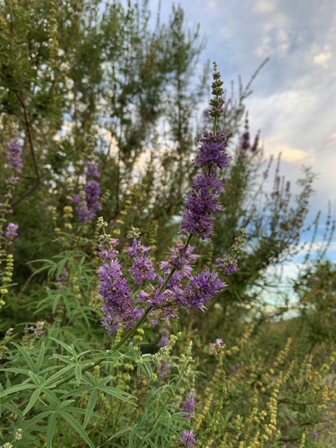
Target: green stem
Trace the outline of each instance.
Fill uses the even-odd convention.
[[[150,435],[154,428],[161,415],[169,403],[174,393],[174,392],[178,387],[181,381],[185,371],[188,363],[187,362],[185,367],[181,373],[178,381],[173,391],[173,389],[172,388],[165,402],[150,428],[146,433],[144,437],[141,439],[139,445],[136,447],[139,448],[141,447],[143,441]]]

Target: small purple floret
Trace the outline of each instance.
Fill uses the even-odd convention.
[[[17,235],[18,225],[13,223],[8,223],[7,228],[5,232],[5,240],[6,244],[11,245],[14,239]]]
[[[194,435],[192,430],[188,431],[189,430],[186,430],[182,432],[182,433],[180,441],[186,446],[189,448],[194,448],[197,443],[197,442]]]

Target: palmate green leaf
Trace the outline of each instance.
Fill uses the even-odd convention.
[[[91,448],[95,448],[95,447],[83,428],[80,424],[73,416],[68,413],[64,411],[60,411],[59,414],[80,436]]]
[[[56,430],[57,418],[57,413],[55,412],[53,412],[50,416],[48,423],[47,430],[47,448],[52,448],[52,441]]]
[[[83,425],[84,429],[85,429],[90,419],[95,406],[98,398],[98,393],[97,389],[93,389],[89,399],[88,402],[85,416]]]

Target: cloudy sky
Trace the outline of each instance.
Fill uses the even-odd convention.
[[[266,156],[282,154],[282,174],[293,183],[300,177],[302,165],[310,166],[318,176],[314,184],[315,193],[311,200],[311,210],[306,224],[313,220],[319,210],[323,213],[315,246],[318,248],[324,232],[329,200],[331,204],[332,219],[336,220],[336,0],[183,0],[179,2],[184,9],[187,23],[191,26],[199,21],[202,34],[207,38],[207,45],[200,61],[203,65],[207,60],[216,61],[226,86],[230,87],[231,80],[237,81],[239,74],[245,86],[256,69],[268,56],[270,60],[259,74],[253,84],[253,94],[247,100],[252,135],[260,128]],[[283,267],[284,279],[294,276],[304,257],[304,251]],[[162,21],[167,21],[173,0],[162,0]],[[327,253],[329,259],[336,261],[336,236]],[[149,4],[154,16],[157,10],[157,0],[150,0]],[[312,235],[306,234],[305,238],[309,241]]]
[[[216,61],[226,86],[241,74],[244,86],[257,67],[269,56],[270,60],[254,81],[252,96],[247,100],[252,134],[260,128],[266,156],[282,154],[282,174],[293,182],[300,176],[302,165],[310,165],[318,176],[314,184],[316,192],[311,202],[311,220],[319,209],[325,218],[330,200],[333,219],[336,218],[336,35],[336,0],[247,0],[243,1],[225,0],[181,0],[188,25],[200,22],[201,32],[207,39],[207,45],[200,62]],[[162,0],[162,21],[167,21],[173,0]],[[150,6],[154,16],[157,10],[157,0],[150,0]],[[336,260],[336,247],[328,251],[332,259]],[[325,223],[321,220],[321,233]]]

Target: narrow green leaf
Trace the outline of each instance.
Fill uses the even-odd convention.
[[[70,366],[68,365],[53,375],[44,382],[43,385],[45,387],[49,386],[54,384],[57,379],[62,376],[68,371],[73,369],[73,367],[71,364]]]
[[[26,415],[28,412],[34,405],[38,399],[42,392],[42,390],[43,389],[39,388],[35,390],[31,396],[31,397],[24,411],[23,410],[23,415]]]
[[[71,347],[65,343],[64,342],[52,337],[49,338],[51,339],[58,343],[59,344],[67,351],[71,354],[73,354],[72,351]]]
[[[93,390],[88,401],[88,403],[84,420],[83,426],[85,429],[90,419],[95,406],[98,398],[98,391],[95,389],[93,389]]]
[[[53,412],[50,410],[46,411],[44,411],[39,414],[30,420],[22,422],[20,425],[22,428],[24,430],[33,425],[44,419],[44,418],[48,416]]]
[[[11,343],[19,350],[17,351],[19,351],[26,362],[26,363],[31,371],[35,372],[35,366],[32,359],[31,358],[27,351],[20,345],[14,342]]]
[[[77,366],[76,364],[75,371],[75,375],[77,384],[80,384],[82,377],[82,369],[80,364],[78,364]]]
[[[56,429],[57,415],[54,411],[54,413],[52,413],[49,419],[47,429],[47,448],[52,448],[52,442]]]
[[[26,382],[23,384],[16,385],[4,390],[5,391],[0,392],[0,398],[11,394],[17,392],[28,389],[34,389],[37,387],[33,384],[31,383],[27,384]]]
[[[45,345],[43,341],[42,342],[39,354],[37,359],[36,366],[37,372],[39,372],[41,368],[43,362],[45,351]]]
[[[83,428],[75,418],[71,415],[63,411],[60,411],[59,414],[80,436],[91,448],[95,448],[92,442],[89,438],[87,434],[85,432]]]
[[[112,387],[102,386],[104,387],[99,387],[99,390],[116,398],[126,402],[132,405],[136,405],[135,401],[133,400],[137,400],[132,395],[118,389]]]

